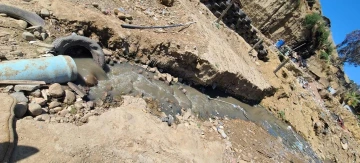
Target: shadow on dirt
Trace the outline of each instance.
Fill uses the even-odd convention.
[[[25,159],[39,152],[39,149],[38,149],[34,147],[28,146],[18,145],[18,136],[16,130],[16,121],[18,120],[14,120],[13,126],[14,134],[14,138],[15,138],[14,142],[14,146],[13,150],[11,154],[10,163],[17,162],[21,160]]]

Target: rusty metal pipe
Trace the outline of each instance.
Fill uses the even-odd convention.
[[[47,83],[64,83],[76,80],[78,72],[77,71],[77,67],[74,61],[71,57],[67,56],[60,55],[53,57],[48,57],[33,59],[27,59],[8,61],[0,62],[0,80],[29,80],[44,81]]]

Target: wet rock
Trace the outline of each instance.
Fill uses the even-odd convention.
[[[31,103],[27,106],[29,107],[29,112],[30,110],[31,115],[36,116],[40,115],[42,112],[43,111],[40,105],[35,103]]]
[[[53,109],[55,113],[57,113],[61,111],[62,110],[64,109],[61,107],[56,107]]]
[[[48,101],[43,98],[34,98],[33,101],[33,103],[36,103],[42,106],[44,106],[46,103]]]
[[[16,92],[23,91],[28,91],[31,92],[29,91],[34,91],[34,90],[39,88],[39,86],[37,85],[16,85],[14,88],[14,89]]]
[[[48,10],[44,8],[42,10],[41,8],[40,15],[40,16],[45,17],[49,17],[50,15],[50,14],[49,10]]]
[[[17,24],[21,27],[19,28],[26,29],[28,25],[28,23],[26,21],[22,20],[17,20]]]
[[[93,109],[94,107],[94,102],[93,101],[89,101],[86,103],[88,108]]]
[[[86,85],[92,87],[90,86],[94,86],[97,85],[98,81],[96,77],[92,74],[90,74],[86,75],[84,78],[83,76]]]
[[[35,41],[36,39],[34,35],[32,33],[28,32],[23,32],[22,36],[24,40],[25,39],[27,41]]]
[[[41,97],[41,93],[40,89],[38,89],[30,93],[31,96],[36,97]]]
[[[183,88],[181,91],[185,94],[187,93],[187,90]]]
[[[176,79],[174,76],[173,81],[176,83],[179,81],[177,77]]]
[[[168,126],[171,126],[172,125],[174,121],[174,117],[173,116],[169,114],[167,117],[163,117],[161,118],[162,122],[167,122]]]
[[[149,68],[148,71],[154,73],[158,70],[157,69],[156,67],[152,68]]]
[[[27,97],[25,96],[23,92],[15,92],[11,94],[10,95],[16,99],[18,103],[22,102],[26,102],[27,103],[29,101]]]
[[[45,33],[41,33],[40,35],[42,40],[45,40],[46,39],[48,35]]]
[[[28,108],[28,104],[25,102],[21,102],[17,104],[16,104],[14,112],[15,112],[15,116],[18,118],[22,118],[25,114]]]
[[[34,35],[35,37],[40,40],[42,39],[40,32],[36,31],[35,30]]]
[[[54,84],[52,84],[49,88],[49,92],[50,96],[55,97],[62,97],[64,95],[64,91],[60,84],[56,83]]]
[[[166,74],[166,80],[170,83],[173,79],[173,78],[170,74]]]
[[[76,98],[75,94],[71,91],[67,90],[65,90],[65,94],[64,103],[71,105],[72,104],[75,102]]]

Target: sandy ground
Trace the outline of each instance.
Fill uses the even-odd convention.
[[[16,129],[18,137],[18,142],[13,155],[13,161],[20,162],[59,162],[231,162],[248,161],[263,162],[294,161],[298,162],[302,158],[286,150],[279,140],[272,137],[262,129],[254,124],[249,122],[239,121],[226,121],[224,127],[232,133],[229,133],[230,140],[222,139],[218,133],[213,130],[213,124],[210,122],[202,122],[195,120],[188,120],[178,125],[170,127],[159,119],[151,114],[147,113],[146,102],[142,99],[128,96],[124,96],[124,103],[121,107],[112,109],[97,117],[91,117],[87,124],[80,126],[76,126],[72,124],[44,123],[32,120],[23,119],[16,121]]]

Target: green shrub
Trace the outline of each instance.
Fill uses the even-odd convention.
[[[326,54],[327,52],[330,56],[333,52],[334,50],[334,47],[333,47],[331,42],[327,41],[325,43],[325,48]]]
[[[320,46],[324,45],[327,41],[328,43],[328,37],[330,36],[330,32],[329,31],[325,26],[326,25],[322,24],[321,25],[320,24],[316,30],[316,34],[317,38],[316,38],[319,43]]]
[[[304,22],[306,27],[311,28],[313,28],[322,18],[322,16],[320,14],[316,13],[311,13],[313,14],[309,14],[305,16],[305,22]]]
[[[324,51],[321,51],[320,58],[320,59],[329,60],[329,54]]]

